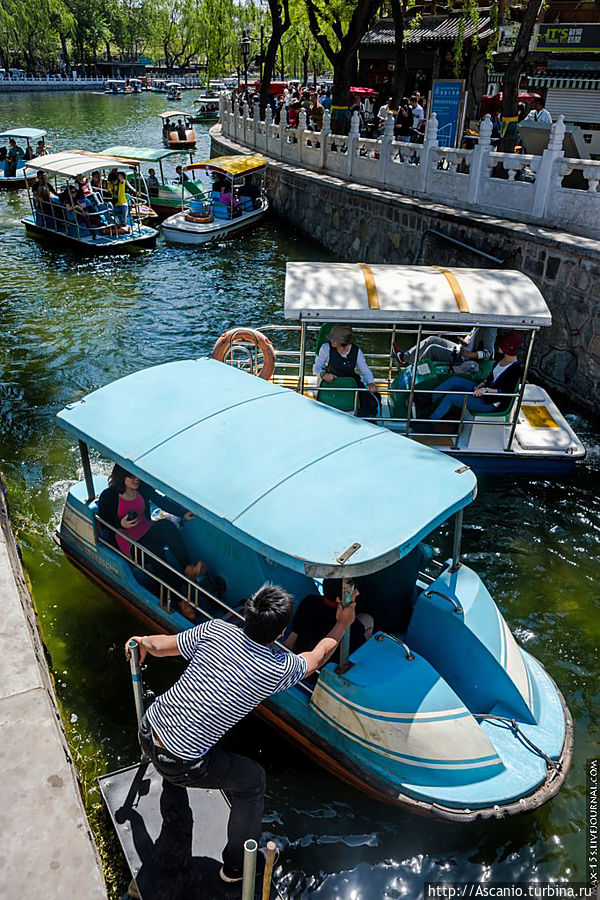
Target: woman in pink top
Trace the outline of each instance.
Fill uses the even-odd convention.
[[[123,553],[131,557],[133,546],[127,536],[150,551],[156,556],[167,562],[165,548],[169,549],[175,558],[181,571],[190,579],[194,581],[207,570],[206,564],[201,561],[192,563],[180,531],[170,519],[151,520],[150,499],[161,509],[183,517],[186,521],[193,518],[193,514],[185,511],[177,504],[169,500],[116,464],[109,478],[109,487],[101,493],[98,503],[99,517],[119,531],[115,536],[118,547]],[[182,590],[182,582],[169,570],[152,560],[153,570],[157,576],[178,590]]]

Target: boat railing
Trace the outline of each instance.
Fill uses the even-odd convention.
[[[463,392],[441,390],[437,388],[420,389],[415,376],[416,366],[424,360],[413,362],[413,376],[409,387],[392,387],[394,375],[393,362],[396,355],[396,339],[403,334],[415,336],[415,328],[395,324],[386,327],[360,327],[353,324],[353,331],[370,336],[385,335],[390,337],[390,349],[385,353],[363,349],[366,361],[378,380],[387,380],[387,385],[378,385],[378,393],[387,397],[407,395],[407,415],[402,417],[377,415],[365,417],[366,421],[401,426],[405,434],[411,433],[411,425],[417,425],[419,434],[424,438],[438,436],[438,432],[427,432],[422,426],[435,420],[416,415],[413,408],[418,397],[436,394],[441,397],[459,394]],[[306,374],[316,356],[315,351],[306,349],[305,345],[299,350],[278,346],[275,366],[274,383],[280,383],[314,397],[316,391],[341,393],[345,391],[355,393],[354,409],[347,412],[356,412],[359,391],[367,393],[367,388],[329,386],[325,383],[309,384]],[[494,400],[508,400],[507,410],[496,410],[490,402],[490,409],[484,414],[492,418],[481,424],[488,428],[503,428],[510,426],[509,448],[512,443],[523,396],[532,342],[530,342],[527,362],[519,391],[514,393],[494,393]],[[440,323],[429,326],[420,324],[417,339],[418,344],[429,335],[446,336],[456,340],[462,333],[454,323]],[[268,333],[279,332],[293,334],[299,331],[302,345],[303,334],[320,332],[322,324],[291,325],[271,323],[260,327],[260,331]],[[466,419],[468,394],[464,394],[460,416],[456,419],[443,418],[444,425],[458,425],[455,436],[457,440],[462,434],[464,426],[472,423],[472,419]]]
[[[152,581],[158,589],[160,606],[170,614],[174,611],[172,602],[185,601],[207,620],[218,618],[200,605],[203,599],[215,604],[228,614],[243,623],[245,617],[234,608],[200,585],[190,579],[163,559],[99,516],[94,514],[94,523],[97,542],[105,546]],[[148,560],[154,561],[162,568],[168,570],[185,585],[185,593],[165,581],[148,567]],[[117,535],[125,538],[132,546],[134,552],[130,555],[123,553],[116,543]],[[272,645],[287,653],[294,653],[280,641],[275,641]],[[298,685],[311,695],[313,691],[312,686],[302,681]],[[106,538],[103,528],[115,537],[114,543]]]
[[[35,223],[38,224],[38,215],[42,222],[42,226],[58,234],[65,234],[82,241],[91,236],[102,234],[102,229],[107,228],[111,229],[120,227],[114,212],[114,205],[104,196],[104,192],[93,192],[89,196],[96,196],[102,202],[96,202],[95,206],[78,213],[75,209],[69,209],[54,199],[36,201],[32,195],[28,183],[27,186],[31,211]],[[141,234],[141,216],[139,212],[139,203],[142,198],[134,197],[128,205],[127,219],[131,230],[128,234]],[[93,225],[85,221],[92,216],[100,216],[105,217],[105,221],[100,225]],[[117,239],[122,236],[118,232],[110,235]],[[58,186],[55,178],[55,187],[58,194]],[[48,225],[49,220],[52,224]]]

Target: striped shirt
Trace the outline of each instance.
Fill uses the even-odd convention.
[[[146,712],[152,729],[168,751],[184,759],[194,759],[205,754],[226,732],[271,694],[288,689],[306,676],[307,664],[305,658],[259,644],[247,637],[240,627],[216,619],[179,633],[176,638],[179,651],[189,663],[183,674],[169,690],[155,700]]]

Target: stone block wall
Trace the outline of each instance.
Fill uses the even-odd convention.
[[[344,261],[407,264],[423,264],[512,268],[525,272],[538,285],[553,315],[552,327],[539,331],[533,359],[533,372],[549,388],[564,394],[575,407],[600,415],[600,241],[432,203],[365,186],[270,159],[267,175],[267,192],[274,213],[311,236]],[[244,151],[242,147],[220,136],[217,129],[211,130],[213,156]],[[501,260],[498,264],[429,232],[434,230]]]

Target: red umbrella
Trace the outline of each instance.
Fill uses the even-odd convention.
[[[496,112],[501,108],[503,100],[503,92],[493,95],[483,95],[481,103],[481,115],[491,114]],[[535,99],[540,97],[538,93],[521,92],[518,96],[518,103],[522,103],[525,105],[531,105]]]

